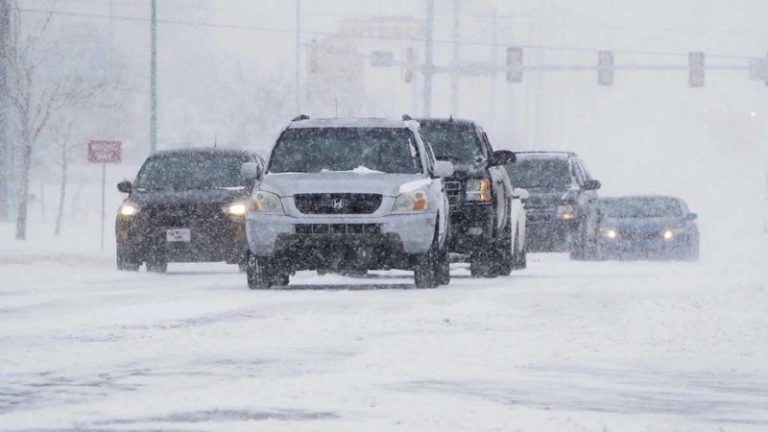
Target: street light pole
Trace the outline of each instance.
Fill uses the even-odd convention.
[[[424,86],[424,91],[423,96],[424,100],[423,105],[424,116],[427,117],[431,116],[432,91],[433,63],[433,40],[434,12],[435,0],[427,0],[426,34],[425,39],[425,63],[423,68]]]
[[[301,48],[301,0],[296,0],[296,6],[295,4],[296,13],[295,58],[295,105],[297,114],[301,114],[301,78],[300,74]]]
[[[157,151],[157,7],[156,0],[151,0],[151,48],[150,71],[150,155]]]

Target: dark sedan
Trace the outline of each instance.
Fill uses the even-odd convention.
[[[186,149],[160,152],[149,157],[139,171],[135,182],[123,181],[118,186],[119,191],[130,194],[118,210],[116,221],[117,253],[117,267],[121,270],[135,271],[145,262],[148,271],[166,272],[168,262],[208,262],[223,261],[244,266],[247,258],[244,221],[247,210],[247,201],[253,186],[241,177],[241,166],[246,163],[256,163],[263,166],[263,160],[255,154],[238,150],[206,149]]]
[[[696,222],[697,214],[691,212],[683,200],[675,197],[663,196],[627,196],[614,198],[603,198],[599,200],[602,217],[601,222],[599,250],[602,258],[669,259],[675,259],[695,261],[699,258],[699,230]]]

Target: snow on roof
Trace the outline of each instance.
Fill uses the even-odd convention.
[[[576,155],[572,152],[560,151],[520,151],[515,153],[518,159],[563,159],[563,160]]]
[[[413,126],[411,121],[405,121],[397,119],[381,118],[320,118],[294,121],[288,126],[289,129],[306,128],[409,128]]]

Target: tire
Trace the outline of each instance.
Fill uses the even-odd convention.
[[[514,270],[518,270],[527,268],[527,243],[524,243],[521,252],[518,246],[520,239],[519,230],[516,234],[516,241],[515,245],[513,262],[512,266]]]
[[[689,241],[688,249],[685,257],[686,261],[695,262],[699,261],[700,250],[699,243],[698,239],[694,239]]]
[[[275,285],[275,278],[268,259],[264,258],[260,258],[250,255],[246,269],[246,277],[248,286],[250,290],[263,289],[268,289]]]
[[[135,272],[139,270],[141,263],[137,262],[129,261],[126,257],[119,253],[118,252],[116,260],[117,269],[121,271],[126,271]]]
[[[167,272],[168,263],[161,261],[148,261],[146,264],[146,268],[148,272],[161,274]]]
[[[439,255],[436,267],[438,284],[441,285],[446,285],[450,284],[451,279],[450,272],[450,259],[448,250],[445,248],[437,255]]]
[[[416,288],[435,288],[439,285],[438,274],[438,264],[440,251],[438,250],[437,239],[434,239],[431,246],[427,252],[423,254],[419,254],[416,258],[416,263],[414,269],[414,280]]]
[[[481,251],[472,255],[470,265],[470,273],[473,278],[495,278],[497,275],[497,261],[494,256],[496,251]]]

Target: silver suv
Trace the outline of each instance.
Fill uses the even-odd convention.
[[[446,247],[450,216],[442,178],[453,175],[453,164],[436,160],[432,151],[419,132],[419,124],[406,116],[401,120],[375,119],[311,119],[300,115],[282,132],[273,149],[265,173],[255,164],[244,164],[243,175],[257,182],[250,201],[246,227],[250,255],[247,267],[248,286],[253,290],[288,285],[290,275],[300,270],[316,270],[320,272],[355,272],[386,269],[414,270],[416,287],[430,288],[450,282],[448,251]]]

